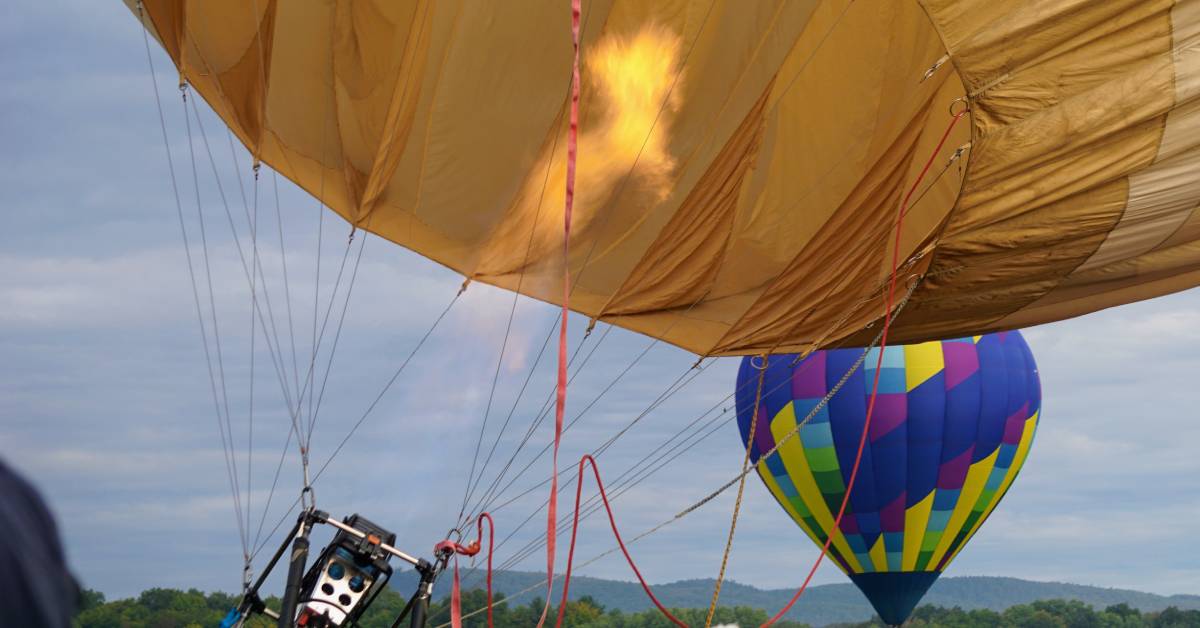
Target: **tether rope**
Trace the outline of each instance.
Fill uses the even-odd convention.
[[[739,478],[734,508],[726,543],[726,549],[723,555],[717,578],[705,620],[705,628],[711,625],[717,606],[722,584],[727,567],[729,555],[744,494],[746,471],[751,466],[751,454],[754,447],[763,387],[769,356],[764,354],[761,358],[763,363],[757,379],[757,385],[745,452],[742,464],[743,475]]]

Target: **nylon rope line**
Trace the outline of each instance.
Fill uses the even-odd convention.
[[[605,395],[633,368],[634,368],[649,351],[660,342],[656,337],[634,358],[634,360],[629,364],[610,382],[606,386],[581,412],[576,415],[566,427],[567,430],[576,423]],[[628,425],[614,437],[610,437],[610,442],[620,438],[620,436],[648,413],[657,407],[658,402],[662,399],[663,395],[670,396],[674,394],[671,390],[672,386],[677,383],[693,370],[699,367],[701,371],[703,371],[708,366],[698,367],[701,362],[697,362],[682,373],[679,378],[653,401],[648,409],[641,413]],[[487,510],[498,510],[496,509],[491,509],[491,505],[506,491],[549,449],[545,447],[526,466],[492,497],[488,500],[477,506],[476,511]],[[663,333],[668,333],[680,320],[678,318],[670,322],[665,329]],[[685,315],[693,309],[704,297],[700,297],[688,307],[684,313]],[[609,325],[600,339],[601,343],[608,334],[612,330],[613,326]],[[568,382],[568,386],[580,372],[578,370]],[[535,429],[540,424],[541,416],[531,429]],[[584,366],[590,360],[591,354],[590,352],[584,362]],[[550,480],[548,479],[538,484],[535,488],[543,485]],[[592,353],[598,348],[599,342],[593,347]],[[519,494],[522,496],[529,493],[531,489]],[[593,455],[599,455],[594,450]],[[514,500],[510,499],[505,505]],[[545,405],[542,413],[546,411]],[[609,443],[605,443],[605,449]],[[505,472],[508,468],[506,464]],[[497,482],[501,479],[497,477]]]
[[[320,353],[320,348],[323,343],[330,318],[344,275],[345,268],[350,256],[353,245],[353,230],[347,241],[329,299],[325,306],[325,310],[307,370],[305,378],[305,387],[301,391],[301,398],[306,393],[311,396],[315,395],[317,364]],[[299,432],[302,445],[304,447],[304,431]],[[309,421],[316,411],[315,407],[310,413]]]
[[[426,331],[372,402],[326,460],[313,477],[310,484],[315,484],[360,426],[369,416],[417,353],[436,329],[457,301],[462,293],[458,291]],[[266,536],[264,543],[254,550],[254,554],[257,554],[293,511],[300,502],[298,497],[292,504],[291,508],[281,517],[272,529]]]
[[[638,420],[643,417],[663,403],[697,377],[701,371],[694,372],[690,369],[683,374],[693,373],[692,378],[680,385],[678,379],[648,407],[636,418],[605,443],[590,453],[594,456],[599,456],[605,451]],[[539,507],[532,512],[497,545],[497,550],[505,544],[543,509],[547,507],[549,500],[545,500]],[[533,539],[515,553],[513,557],[520,556],[518,560],[522,560],[539,547],[541,542],[537,539]],[[550,482],[548,478],[497,507],[493,511],[501,509]],[[566,523],[566,517],[558,525],[561,529]],[[575,480],[576,476],[572,475],[567,483]]]
[[[178,182],[173,162],[165,120],[165,115],[161,100],[150,47],[148,40],[148,30],[141,1],[137,2],[137,13],[143,28],[143,38],[150,77],[152,84],[172,189],[180,228],[199,327],[210,380],[210,389],[212,394],[226,465],[226,472],[234,502],[236,519],[240,530],[241,518],[237,512],[238,502],[236,497],[235,482],[229,463],[229,450],[221,417],[221,409],[211,362],[211,358],[201,304],[184,216]],[[243,533],[243,552],[246,550]]]
[[[291,424],[291,430],[280,454],[280,460],[277,465],[271,489],[257,529],[261,531],[278,479],[287,448],[290,444],[292,432],[299,433],[299,400],[293,401],[287,387],[286,368],[282,355],[282,346],[277,350],[267,332],[268,328],[267,320],[271,322],[270,329],[275,330],[274,314],[261,261],[252,265],[254,273],[247,269],[245,256],[242,250],[236,225],[233,219],[207,135],[198,109],[193,98],[192,109],[213,173],[238,255],[248,285],[254,286],[252,279],[256,277],[262,280],[264,300],[267,306],[266,320],[255,302],[255,309],[267,343],[273,367],[281,388]],[[239,190],[243,188],[239,170],[235,168],[239,185]],[[247,222],[252,223],[249,207],[245,207]],[[235,166],[237,165],[236,152],[233,152]],[[248,545],[252,548],[258,543],[254,541]],[[254,188],[257,202],[257,181]],[[247,512],[245,517],[249,520],[251,513]],[[277,343],[279,338],[276,331],[275,338]]]
[[[708,367],[709,363],[699,367],[691,366],[682,373],[643,410],[613,435],[590,453],[595,456],[600,455],[619,439],[639,421],[652,412],[685,387]],[[598,402],[601,397],[614,387],[618,380],[633,367],[631,363],[611,382],[578,414],[570,422],[564,432],[580,420],[586,412]],[[547,478],[519,494],[509,499],[491,510],[499,510],[547,483],[551,480]],[[539,456],[546,452],[544,447]],[[691,375],[691,379],[684,380]],[[519,475],[512,480],[517,479]]]
[[[491,460],[527,389],[545,353],[557,322],[557,311],[552,318],[550,328],[532,365],[526,375],[525,379],[512,404],[499,433],[493,441],[480,474],[480,483],[485,474]],[[478,481],[468,497],[468,499],[474,496],[474,491],[479,486]],[[495,488],[495,482],[489,484],[487,492]],[[471,510],[477,511],[479,503],[477,501]],[[508,465],[498,475],[502,476],[507,471]],[[527,432],[526,440],[522,441],[522,447],[527,441],[529,432]]]
[[[859,368],[871,349],[879,342],[880,334],[872,341],[871,345],[864,349],[858,361],[848,369],[842,378],[802,421],[770,451],[764,454],[759,458],[768,457],[782,444],[799,433],[800,429],[812,419],[819,411],[840,389]],[[694,512],[734,485],[740,478],[749,473],[748,469],[744,474],[740,474],[704,498],[681,511],[671,518],[653,529],[656,530],[674,521],[682,518]],[[505,569],[514,563],[513,559],[508,559],[498,568]],[[790,381],[781,383],[772,388],[772,392],[788,385]],[[598,505],[582,517],[584,518],[598,510]],[[514,556],[517,562],[527,557],[529,552],[522,556]],[[918,284],[914,283],[910,288],[909,295]],[[897,311],[908,301],[906,297]],[[678,457],[681,453],[673,457]],[[715,429],[711,433],[715,433]]]
[[[663,444],[659,446],[658,450],[653,451],[632,467],[623,472],[618,480],[625,477],[630,473],[635,472],[637,467],[648,459],[654,456],[655,453],[668,445],[675,439],[682,435],[693,425],[699,421],[704,417],[720,408],[728,399],[732,398],[733,394],[731,394],[703,413],[688,426],[682,428],[669,438]],[[523,553],[527,554],[530,549],[537,543],[537,540],[533,540],[528,543],[512,557],[508,561],[506,564],[511,564],[511,561],[516,560],[522,560],[524,556],[522,556]],[[593,455],[601,453],[609,447],[625,430],[623,430],[614,437],[609,439],[609,442],[605,443],[605,445],[593,451]],[[650,471],[648,466],[647,472],[640,478],[636,478],[629,480],[635,485],[650,475],[658,469]],[[533,511],[518,527],[518,530],[535,515],[537,511]],[[669,394],[672,395],[678,392],[686,383],[673,390],[670,390]],[[651,463],[651,467],[656,463],[662,460],[667,455],[663,454],[655,462]],[[533,487],[522,494],[522,495],[530,493],[538,487]],[[559,526],[561,527],[566,525],[567,520],[564,518]],[[505,540],[506,541],[512,537],[515,531],[507,536]],[[550,480],[545,480],[537,486],[543,485]],[[700,373],[696,373],[692,378],[697,377]],[[647,410],[653,410],[655,406],[653,406]],[[657,468],[661,469],[665,465],[661,465]],[[631,426],[626,426],[626,430]],[[656,405],[661,405],[660,403],[656,403]],[[542,507],[546,504],[543,502]],[[647,413],[644,411],[643,415]]]
[[[735,395],[743,389],[747,388],[752,384],[746,383],[741,387],[728,395],[703,414],[702,413],[701,418],[710,413],[715,411],[730,400],[734,398]],[[861,305],[869,302],[875,298],[872,296],[868,296],[867,298],[860,300],[856,306],[850,309],[836,325],[839,328],[845,321],[849,319],[852,315]],[[523,560],[527,553],[523,556],[521,554],[523,550],[518,550],[517,554],[513,557],[507,560],[505,565],[511,564],[512,559]],[[728,483],[718,491],[718,493],[732,486],[737,480],[736,478]],[[783,382],[772,388],[771,393],[787,385],[787,382]],[[528,522],[536,512],[535,511],[518,527],[523,527],[523,524]],[[527,549],[531,547],[531,545],[538,542],[535,540],[527,544],[523,549]],[[913,262],[910,262],[906,267],[906,269],[911,266]],[[686,427],[677,434],[677,435],[687,429]],[[563,524],[565,526],[566,521],[564,517]],[[510,532],[510,534],[505,540],[513,535]],[[799,361],[799,356],[794,363]],[[915,283],[911,288],[915,289]],[[710,498],[717,495],[712,495]],[[885,286],[881,286],[883,289]],[[805,368],[802,365],[801,368]],[[501,568],[504,568],[503,564]],[[544,485],[545,482],[541,483]],[[502,541],[501,545],[503,545]]]
[[[212,66],[208,61],[206,56],[203,51],[199,47],[195,38],[193,36],[189,41],[205,69],[205,74],[210,74],[214,73]],[[273,311],[271,309],[271,302],[269,296],[269,292],[264,291],[264,299],[267,303],[268,309],[270,313],[270,317],[272,333],[275,335],[276,341],[278,341],[278,333],[274,323]],[[218,81],[214,86],[220,99],[229,107],[234,107],[222,88],[221,84]],[[260,313],[260,322],[266,329],[266,323],[262,321],[262,317]],[[245,200],[244,185],[242,191],[243,200]],[[240,170],[238,172],[239,182],[241,186]],[[236,151],[234,154],[234,160],[236,164]],[[230,135],[231,143],[232,145],[232,135]],[[283,364],[282,359],[280,359],[280,364]],[[294,412],[299,413],[298,409]],[[287,160],[285,154],[285,162]],[[227,127],[227,132],[230,130]],[[293,172],[296,169],[292,168]],[[299,399],[296,403],[299,404]],[[259,271],[261,274],[261,267]]]
[[[248,426],[246,487],[245,526],[248,531],[251,525],[250,517],[252,490],[254,418],[255,343],[256,335],[257,284],[253,274],[251,278],[250,295],[251,305],[250,309],[249,342]],[[256,268],[259,264],[258,237],[258,210],[259,196],[258,173],[257,167],[254,173],[253,196],[253,220],[251,225],[252,266]],[[251,576],[249,558],[247,554],[244,568],[243,591],[249,590]]]
[[[703,370],[696,370],[689,368],[664,391],[644,410],[614,435],[601,445],[590,452],[594,456],[599,456],[605,451],[635,424],[675,394],[698,376]],[[534,485],[490,510],[496,512],[514,503],[523,497],[552,482],[550,477]],[[501,547],[535,515],[548,505],[548,499],[536,509],[518,526],[502,540]],[[567,430],[576,423],[583,415],[583,411],[566,426]],[[691,379],[680,383],[687,375],[691,375]],[[547,448],[543,448],[538,457],[544,454]],[[596,400],[583,410],[589,409]],[[567,482],[575,480],[573,475]],[[612,388],[611,384],[603,393]],[[526,468],[532,467],[532,461]]]
[[[768,367],[769,353],[761,356],[763,364],[759,374],[745,452],[742,464],[743,473],[739,479],[735,502],[725,548],[704,624],[705,628],[710,628],[716,610],[721,589],[735,532],[741,504],[743,499],[746,475],[745,471],[750,468],[751,460],[751,454],[754,448],[757,431],[762,392],[766,371]]]
[[[509,459],[485,492],[471,512],[486,510],[486,505],[496,496],[491,492],[497,488],[520,453],[530,441],[536,430],[549,415],[555,396],[555,389],[551,388],[541,408],[527,429],[521,441],[510,456]],[[580,375],[611,330],[611,325],[591,347],[581,363],[572,373],[568,381],[568,387]],[[576,347],[567,363],[569,370],[590,337],[586,335]],[[557,327],[558,319],[558,313],[556,310],[554,324],[551,329],[550,338]],[[500,491],[508,490],[512,483],[511,479]],[[522,473],[534,463],[530,462],[522,469]],[[550,444],[542,449],[542,454],[549,450]]]
[[[255,39],[259,62],[258,72],[262,93],[260,114],[262,120],[266,120],[268,83],[266,77],[266,59],[263,47],[263,40],[260,23],[255,23]],[[293,360],[294,378],[299,388],[290,296],[290,290],[287,286],[286,254],[284,250],[284,244],[281,219],[279,225],[279,233],[284,276],[285,290],[287,294],[287,310]],[[308,489],[308,449],[311,443],[311,424],[314,418],[310,416],[309,434],[306,439],[302,434],[298,434],[298,440],[303,442],[301,453],[302,462],[306,484],[305,488]],[[255,184],[257,189],[259,167],[261,160],[262,129],[260,129],[259,146],[256,146],[253,156],[254,162]],[[275,192],[275,199],[277,218],[280,217],[279,207],[277,171],[272,167]],[[298,424],[304,424],[299,417],[299,409],[303,395],[301,391],[296,403]],[[256,17],[259,13],[258,0],[253,0],[253,9]],[[278,336],[275,343],[279,344]],[[322,177],[325,172],[322,167]]]
[[[770,450],[760,456],[760,459],[773,455],[781,444],[798,434],[800,428],[811,420],[845,384],[860,367],[871,349],[879,342],[880,334],[877,334],[874,340],[862,351],[858,360],[846,371],[842,377],[803,419]],[[714,499],[738,481],[735,477],[711,493],[651,528],[631,539],[630,544],[655,533],[665,527],[693,513]],[[619,547],[614,547],[580,565],[581,569],[618,551]],[[502,598],[496,602],[514,598],[544,585],[544,580],[515,594]],[[462,616],[464,619],[479,613],[486,609],[482,608]],[[901,309],[907,301],[907,296],[897,308]],[[915,282],[910,288],[909,296],[916,287]],[[773,388],[771,392],[785,385],[781,384]],[[722,403],[734,396],[730,394]],[[498,569],[506,569],[504,563]],[[437,628],[442,628],[449,624],[443,624]]]
[[[664,455],[657,460],[663,461],[657,469],[661,469],[672,461],[685,453],[695,445],[711,436],[725,426],[718,423],[724,419],[724,415],[729,413],[727,408],[695,433],[698,434],[705,429],[709,430],[699,437],[696,441],[684,448],[684,451],[679,451],[668,457]],[[672,518],[661,523],[653,528],[642,533],[632,539],[630,543],[643,538],[676,520]],[[583,563],[578,569],[581,569],[593,563],[603,557],[609,555],[619,549],[614,547],[610,550]],[[636,481],[631,485],[626,487],[616,492],[610,497],[610,501],[614,501],[619,495],[623,494],[638,484],[641,481]],[[544,584],[544,580],[532,586],[505,599],[512,598],[524,593],[540,587]],[[597,504],[580,517],[585,519],[598,510],[602,505]],[[477,570],[477,568],[471,570],[467,577]],[[507,568],[503,564],[500,569]],[[678,445],[671,450],[677,449]],[[471,615],[467,614],[464,618]],[[652,470],[649,474],[653,474]]]
[[[320,277],[323,239],[323,226],[326,171],[325,163],[328,144],[328,109],[323,107],[321,135],[321,164],[317,198],[316,263],[314,275],[313,313],[309,371],[305,378],[308,391],[307,412],[311,426],[315,416],[313,405],[313,390],[315,386],[314,372],[319,344],[317,333],[317,324],[320,302]],[[334,74],[334,64],[332,48],[329,58],[329,73]],[[332,4],[329,10],[329,17],[332,22],[336,9]],[[304,404],[303,393],[299,403]]]
[[[197,123],[203,145],[207,154],[219,197],[223,206],[245,281],[248,287],[252,284],[252,278],[256,276],[262,283],[263,302],[267,305],[267,312],[265,316],[260,306],[254,307],[261,327],[284,399],[289,411],[294,413],[292,398],[286,384],[286,369],[279,353],[267,332],[268,328],[274,328],[274,315],[264,273],[260,262],[256,268],[252,268],[247,265],[245,254],[241,246],[241,239],[231,211],[204,126],[194,99],[191,102],[193,116]],[[248,205],[245,209],[247,223],[252,222]]]
[[[517,598],[527,593],[545,586],[547,580],[543,579],[513,594],[494,600],[493,605]],[[627,546],[655,533],[677,519],[669,519],[645,531],[625,542]],[[583,569],[598,561],[619,551],[619,547],[614,546],[610,549],[595,556],[576,567],[576,571]],[[484,606],[462,615],[464,620],[487,611],[488,606]],[[443,607],[431,617],[441,615],[447,611],[449,607]],[[438,625],[434,628],[449,628],[452,624],[447,622]]]
[[[536,367],[540,360],[549,341],[553,334],[554,326],[552,325],[545,342],[518,395],[504,422],[500,431],[494,441],[474,486],[469,486],[469,492],[464,501],[463,506],[464,510],[473,495],[487,468],[498,444],[501,439],[530,380]],[[537,207],[530,229],[530,234],[517,285],[514,295],[513,308],[515,308],[517,298],[520,294],[520,290],[525,274],[536,230],[536,226],[540,217],[545,198],[545,192],[547,188],[553,160],[549,159],[544,172],[543,182],[540,188]],[[565,98],[571,98],[574,73],[572,73],[567,82]],[[550,152],[550,156],[556,153],[560,135],[556,132],[554,136]],[[593,12],[589,11],[583,15],[582,31],[585,32]],[[552,127],[556,128],[561,124],[564,110],[560,109],[556,115]],[[460,512],[458,525],[460,526],[472,517],[462,518],[464,513]],[[591,330],[590,327],[584,336],[584,341],[590,336]],[[493,393],[496,385],[494,377],[492,388]],[[510,313],[509,327],[511,327],[512,314]],[[503,357],[503,347],[502,345],[501,358]],[[485,425],[487,415],[485,411]],[[499,369],[499,363],[497,369],[497,376]],[[476,451],[476,458],[479,452]]]
[[[628,546],[654,533],[673,522],[673,518],[641,533],[631,539],[625,544]],[[616,546],[580,564],[575,570],[583,569],[608,556],[620,550],[620,548]],[[545,580],[539,582],[518,592],[495,601],[497,603],[518,597],[523,594],[544,586]],[[486,606],[465,614],[461,618],[466,619],[486,611],[487,607]],[[450,625],[449,623],[438,625],[436,628],[444,628]]]
[[[195,99],[190,100],[194,118],[211,167],[218,194],[225,212],[248,286],[252,286],[257,278],[267,309],[266,318],[262,316],[261,307],[254,305],[263,329],[264,338],[268,343],[273,366],[277,372],[283,394],[290,410],[292,406],[290,392],[286,384],[286,368],[282,356],[282,347],[279,340],[272,303],[267,285],[266,276],[260,260],[252,263],[248,271],[246,266],[245,255],[241,247],[241,240],[230,209],[213,152]],[[242,189],[244,214],[248,226],[253,230],[254,219]],[[240,170],[235,169],[240,191],[243,187]],[[270,343],[273,335],[274,343]]]
[[[723,412],[687,438],[690,442],[685,441],[660,454],[653,462],[638,474],[620,483],[616,492],[611,496],[610,501],[614,501],[622,495],[633,489],[672,463],[680,457],[724,427],[722,421],[727,412]],[[509,557],[500,568],[509,568],[518,564],[530,555],[539,546],[532,541]],[[599,495],[594,495],[584,505],[585,510],[580,519],[586,519],[600,509]],[[570,528],[568,519],[564,518],[559,525],[564,532]]]
[[[581,0],[571,0],[571,37],[574,56],[571,67],[571,118],[566,147],[566,196],[563,214],[563,323],[559,335],[558,358],[558,398],[554,407],[554,440],[550,502],[546,514],[546,602],[538,621],[538,628],[544,626],[554,588],[554,556],[558,498],[558,447],[562,435],[566,396],[566,326],[571,289],[570,253],[571,211],[575,196],[575,175],[578,123],[578,109],[580,105],[580,22]],[[677,84],[684,66],[702,33],[715,4],[710,1],[702,25],[677,71],[642,144],[620,187],[622,191],[639,161],[668,101]],[[595,239],[575,278],[576,283],[582,279],[599,239]]]
[[[187,82],[180,84],[181,101],[187,134],[191,168],[195,195],[198,224],[201,237],[201,250],[208,295],[208,302],[213,330],[213,336],[217,362],[217,371],[225,417],[225,429],[229,436],[229,452],[232,471],[239,531],[244,546],[247,546],[245,529],[242,524],[242,504],[236,450],[234,443],[223,358],[215,301],[215,295],[212,283],[212,275],[208,252],[207,238],[200,193],[200,186],[190,119],[187,110]]]
[[[524,264],[518,280],[517,289],[514,293],[498,357],[496,363],[483,417],[479,429],[471,465],[464,488],[460,508],[456,521],[461,522],[469,499],[474,490],[476,467],[478,463],[479,455],[494,399],[499,377],[510,336],[519,295],[520,284],[524,276]]]
[[[282,211],[280,206],[278,180],[278,172],[273,168],[271,169],[277,228],[280,247],[281,262],[286,309],[288,324],[288,332],[293,370],[293,383],[295,390],[300,391],[298,363],[295,336],[292,302],[288,269],[286,248],[283,229]],[[301,404],[297,399],[297,408]]]
[[[216,163],[198,108],[193,98],[192,103],[192,112],[197,124],[212,170],[218,193],[224,209],[241,265],[247,284],[253,286],[253,279],[257,277],[263,281],[263,293],[267,308],[267,315],[265,319],[260,307],[252,300],[253,308],[263,329],[269,352],[292,423],[292,428],[281,452],[272,483],[272,488],[258,526],[260,532],[276,486],[284,457],[293,432],[298,428],[297,421],[298,405],[293,405],[286,383],[286,371],[282,356],[277,356],[276,348],[267,332],[269,319],[273,330],[275,319],[264,272],[260,261],[252,266],[256,272],[252,274],[247,267],[236,225],[232,217]],[[232,135],[227,132],[230,137],[230,147],[248,224],[253,223],[245,196],[232,140]],[[248,545],[252,547],[258,544],[256,540]],[[245,518],[250,519],[249,506]]]
[[[369,238],[370,232],[364,229],[358,252],[347,289],[341,313],[336,327],[333,341],[328,358],[319,394],[311,415],[305,447],[306,452],[310,451],[312,434],[323,400],[324,395],[346,316],[366,242]],[[371,220],[368,216],[368,225]]]

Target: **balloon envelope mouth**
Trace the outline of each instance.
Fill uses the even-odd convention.
[[[881,619],[888,625],[897,626],[903,624],[941,573],[934,571],[924,572],[874,572],[849,574],[850,578],[869,600]]]

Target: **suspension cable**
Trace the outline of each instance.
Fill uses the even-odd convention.
[[[230,453],[222,420],[221,406],[216,389],[216,380],[213,372],[211,356],[199,293],[183,211],[178,181],[174,167],[166,125],[165,118],[148,38],[148,25],[145,20],[144,10],[140,0],[137,4],[137,13],[142,26],[146,57],[152,84],[172,189],[189,273],[189,277],[208,370],[211,391],[226,464],[226,470],[243,547],[243,553],[247,549],[244,532],[241,528],[240,504],[237,497],[236,484],[229,461]]]
[[[555,392],[553,388],[548,392],[546,399],[517,446],[483,495],[468,512],[472,514],[486,510],[491,501],[495,496],[494,492],[520,453],[529,442],[536,430],[548,416],[554,399]],[[612,329],[610,325],[591,347],[580,364],[572,373],[568,381],[568,385],[574,382],[575,378],[582,372]],[[591,335],[585,334],[576,347],[567,363],[568,370],[572,366]],[[558,320],[558,314],[556,311],[554,320],[547,337],[547,345],[557,328]],[[505,490],[511,486],[511,482],[499,491]],[[539,456],[543,454],[550,448],[546,447]]]
[[[207,237],[200,194],[200,187],[190,120],[187,110],[187,82],[180,83],[181,102],[186,125],[189,151],[201,245],[202,258],[208,295],[208,300],[217,364],[217,373],[224,411],[225,430],[229,437],[229,455],[232,472],[239,531],[244,547],[247,546],[246,531],[242,523],[242,504],[236,450],[233,440],[233,433],[224,366],[223,354],[215,303],[215,294],[212,281],[212,274],[208,251]]]
[[[425,332],[377,395],[311,479],[310,484],[315,484],[357,430],[370,415],[385,395],[446,316],[462,294],[460,289]],[[263,544],[253,550],[252,556],[259,552],[300,503],[299,498],[294,501],[289,509],[278,521],[272,529],[265,537]]]

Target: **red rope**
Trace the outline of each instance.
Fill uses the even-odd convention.
[[[884,325],[882,330],[871,394],[855,459],[845,493],[832,527],[829,532],[819,555],[801,586],[794,595],[780,611],[763,624],[764,627],[772,625],[781,619],[799,599],[806,589],[829,550],[834,534],[838,531],[857,477],[876,402],[884,354],[887,346],[889,329],[892,322],[895,291],[898,275],[901,238],[903,220],[908,211],[908,205],[917,188],[928,172],[957,122],[967,111],[963,111],[953,117],[939,142],[905,197],[897,213],[893,253],[886,305]]]
[[[571,22],[573,45],[572,81],[569,125],[567,141],[567,156],[565,189],[563,245],[563,291],[558,353],[558,364],[553,451],[553,470],[547,516],[546,546],[547,550],[547,593],[546,604],[537,624],[538,628],[543,626],[548,612],[553,590],[556,536],[558,477],[557,459],[563,426],[567,388],[567,335],[570,289],[569,256],[569,242],[574,193],[577,151],[578,112],[580,93],[579,53],[581,0],[571,0]]]
[[[493,577],[492,561],[494,538],[494,522],[489,513],[484,512],[479,515],[476,521],[477,533],[476,541],[466,546],[447,540],[443,541],[435,546],[435,554],[439,554],[444,549],[450,549],[454,554],[454,566],[450,604],[451,604],[451,624],[453,628],[462,628],[461,591],[458,564],[458,555],[471,556],[478,554],[481,548],[482,534],[482,524],[485,519],[488,523],[489,537],[486,578],[487,586],[487,624],[489,628],[493,627],[493,591],[492,587]]]
[[[557,616],[556,628],[561,628],[567,603],[580,511],[580,503],[585,464],[590,462],[598,489],[608,516],[613,534],[622,552],[646,594],[658,609],[669,621],[683,628],[687,628],[686,624],[670,613],[655,596],[644,579],[622,540],[599,473],[597,464],[591,455],[583,455],[579,464],[572,531],[567,566],[564,578],[564,586]]]

